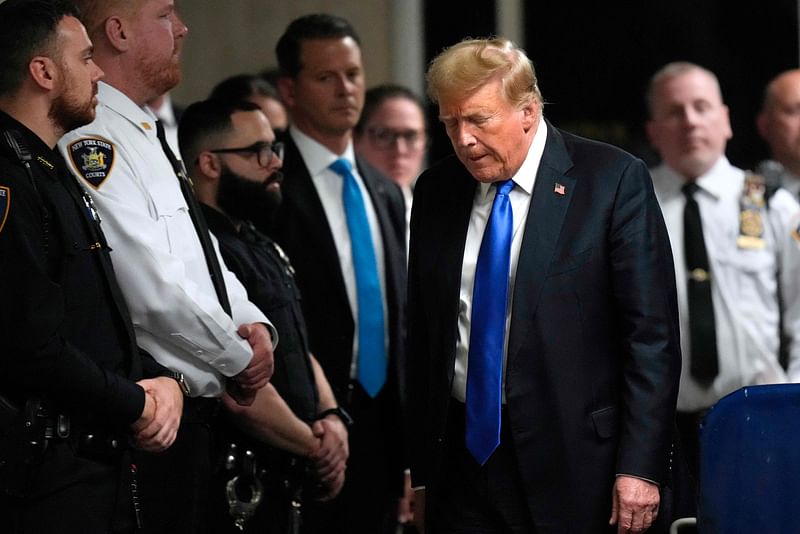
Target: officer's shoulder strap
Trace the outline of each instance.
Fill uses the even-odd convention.
[[[44,244],[45,254],[49,256],[48,236],[49,230],[49,222],[50,218],[48,209],[43,201],[40,193],[31,167],[32,155],[21,133],[15,129],[9,129],[2,132],[2,136],[6,144],[14,153],[19,162],[24,168],[35,194],[38,199],[44,225]]]

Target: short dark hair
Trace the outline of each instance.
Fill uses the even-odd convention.
[[[261,111],[256,104],[247,101],[218,99],[209,99],[202,101],[196,102],[187,107],[180,120],[178,132],[179,148],[187,167],[190,168],[207,142],[210,138],[219,137],[231,131],[232,127],[231,115],[238,111]]]
[[[366,91],[363,109],[358,122],[354,129],[355,135],[361,135],[366,125],[377,110],[385,101],[395,98],[402,98],[411,101],[417,105],[422,114],[424,122],[428,122],[425,116],[425,105],[421,98],[408,88],[404,86],[393,84],[383,84],[373,87]]]
[[[281,75],[286,77],[295,78],[302,68],[300,58],[301,46],[304,41],[326,39],[334,39],[350,37],[360,46],[361,42],[359,37],[355,30],[345,18],[323,13],[304,15],[292,21],[278,41],[276,47],[276,54]]]
[[[209,98],[236,101],[246,100],[254,94],[264,96],[278,101],[282,101],[276,89],[260,76],[251,74],[239,74],[227,78],[220,82],[213,88]]]
[[[58,25],[63,18],[69,16],[79,18],[78,9],[67,0],[7,0],[0,5],[0,95],[8,95],[18,91],[28,72],[28,66],[32,58],[38,55],[57,54],[56,49],[53,45]]]

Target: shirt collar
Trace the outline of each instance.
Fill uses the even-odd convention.
[[[294,126],[290,126],[289,130],[289,134],[295,143],[312,177],[327,169],[335,161],[339,159],[347,159],[351,164],[353,169],[357,169],[352,140],[349,140],[346,148],[343,154],[339,155],[334,153],[314,139],[304,133]]]
[[[100,81],[98,84],[98,99],[102,104],[125,118],[140,130],[150,137],[156,138],[156,128],[155,124],[156,118],[152,111],[145,107],[140,107],[126,95],[114,87],[104,82]]]
[[[147,109],[155,115],[157,119],[163,122],[166,126],[177,127],[177,123],[172,104],[170,95],[168,93],[164,95],[161,106],[157,109],[155,109],[148,105]]]
[[[547,125],[541,113],[536,132],[529,148],[527,155],[520,168],[512,178],[516,186],[529,195],[532,195],[536,176],[543,154],[547,136]],[[487,197],[492,183],[480,183],[482,197]]]
[[[695,182],[701,190],[709,194],[716,199],[720,198],[730,186],[729,182],[731,173],[735,169],[730,163],[726,156],[722,155],[717,161],[706,173],[696,178]],[[667,179],[666,183],[668,188],[668,192],[670,196],[676,196],[681,194],[682,187],[687,181],[685,177],[664,163],[663,168],[664,175]]]

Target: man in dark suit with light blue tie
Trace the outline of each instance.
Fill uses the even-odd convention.
[[[643,532],[655,523],[668,477],[680,355],[674,273],[666,229],[644,164],[621,150],[557,130],[542,117],[542,99],[531,62],[518,47],[504,39],[459,42],[435,59],[428,72],[428,89],[457,154],[432,166],[417,182],[411,222],[408,307],[409,323],[409,391],[412,450],[411,472],[417,495],[417,520],[431,533],[556,533]]]
[[[356,421],[350,433],[350,452],[344,489],[331,504],[316,506],[305,515],[311,532],[391,532],[396,525],[397,499],[401,493],[405,461],[401,394],[404,374],[404,310],[406,277],[404,199],[398,187],[353,154],[352,132],[363,106],[365,89],[359,38],[346,19],[317,13],[293,20],[275,47],[281,72],[278,87],[293,119],[285,140],[283,201],[270,232],[292,259],[303,298],[302,305],[308,327],[310,350],[322,366],[340,404]]]

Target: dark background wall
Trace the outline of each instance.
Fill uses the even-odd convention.
[[[535,65],[546,104],[545,115],[561,128],[621,146],[654,164],[656,159],[644,136],[643,125],[647,117],[643,96],[649,77],[668,61],[683,60],[696,62],[715,72],[720,80],[724,98],[730,109],[734,136],[728,146],[728,156],[735,165],[749,168],[766,155],[766,148],[755,131],[754,118],[759,108],[764,85],[779,71],[798,66],[798,9],[796,0],[769,0],[736,4],[722,0],[672,0],[668,2],[631,2],[629,6],[614,5],[610,2],[525,2],[525,49]],[[462,17],[457,20],[447,2],[426,2],[426,48],[429,61],[444,47],[467,37],[492,35],[494,27],[494,1],[469,0],[458,4]],[[451,149],[432,107],[431,116],[434,135],[431,160],[436,159]]]

